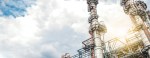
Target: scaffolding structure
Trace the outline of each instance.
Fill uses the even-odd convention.
[[[107,46],[107,50],[104,54],[103,52],[103,57],[106,58],[148,58],[147,55],[148,54],[142,51],[143,49],[144,51],[144,42],[142,40],[144,39],[140,37],[142,36],[137,32],[138,33],[131,33],[132,36],[125,39],[126,41],[124,42],[122,41],[118,38],[114,38],[110,40],[105,42],[105,45]],[[82,48],[76,51],[78,51],[78,54],[72,56],[68,55],[68,53],[64,55],[66,56],[61,58],[92,58],[92,50],[94,43],[93,45],[93,41],[90,37],[90,39],[88,39],[82,42],[83,45],[84,45],[83,48]],[[117,46],[120,44],[122,46]],[[85,44],[87,44],[86,46]]]
[[[96,7],[97,9],[98,0],[87,0],[88,8],[88,12],[90,12],[90,16],[88,20],[88,21],[90,25],[89,29],[89,33],[91,36],[92,37],[82,42],[83,47],[81,49],[77,50],[78,53],[76,55],[70,56],[69,53],[64,54],[62,57],[63,58],[150,58],[150,11],[147,10],[147,4],[140,0],[121,0],[121,6],[122,6],[124,11],[130,18],[134,26],[130,29],[129,28],[128,37],[127,35],[124,42],[119,39],[121,38],[114,38],[108,41],[104,41],[104,35],[107,31],[107,29],[103,21],[98,22],[98,17]]]
[[[143,40],[140,36],[139,34],[134,34],[133,36],[125,39],[125,42],[123,42],[120,40],[116,38],[109,41],[108,40],[108,44],[109,52],[105,52],[108,53],[108,57],[106,58],[144,58],[145,56],[144,57],[141,51],[143,49],[144,45],[142,41]],[[117,47],[116,46],[118,42],[123,44],[121,45],[123,46]]]

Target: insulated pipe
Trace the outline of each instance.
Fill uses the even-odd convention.
[[[100,35],[96,34],[99,32],[95,31],[94,30],[94,35],[95,41],[94,39],[95,43],[95,57],[98,58],[103,58],[103,51],[102,44],[100,43],[102,43]]]
[[[140,31],[140,32],[143,39],[142,42],[143,40],[144,46],[146,46],[150,45],[150,43],[145,35],[143,30]],[[149,48],[148,53],[150,56],[150,50]]]

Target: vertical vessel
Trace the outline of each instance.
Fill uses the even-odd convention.
[[[99,16],[98,16],[96,8],[97,8],[98,0],[87,0],[88,8],[88,12],[90,12],[90,16],[88,20],[88,21],[90,25],[89,32],[91,36],[91,37],[94,41],[94,50],[92,56],[93,54],[92,58],[104,58],[104,54],[103,56],[104,52],[104,47],[105,49],[104,41],[104,37],[103,39],[105,32],[106,34],[106,28],[103,22],[104,21],[99,22],[98,19]]]

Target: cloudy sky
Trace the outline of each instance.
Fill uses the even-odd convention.
[[[0,0],[0,58],[60,58],[60,57],[63,53],[68,52],[72,54],[77,54],[76,50],[77,50],[82,47],[81,42],[89,38],[88,30],[89,26],[88,21],[89,14],[87,11],[87,7],[86,0]],[[112,0],[106,0],[108,1],[102,0],[104,1],[100,1],[97,8],[99,16],[100,16],[99,21],[104,21],[107,27],[108,31],[105,35],[105,40],[108,40],[113,38],[114,37],[123,37],[126,33],[128,29],[132,26],[129,17],[125,14],[124,13],[122,8],[119,3],[120,3],[120,1]],[[145,2],[149,3],[150,1],[150,0],[145,0]],[[149,4],[148,7],[150,7]]]

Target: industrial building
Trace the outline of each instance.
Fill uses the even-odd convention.
[[[83,47],[81,49],[77,50],[79,52],[75,55],[71,55],[68,53],[65,54],[60,57],[65,58],[150,58],[150,11],[147,10],[147,6],[145,2],[140,0],[121,0],[121,1],[120,5],[122,6],[122,10],[124,10],[124,13],[129,16],[133,25],[133,27],[129,29],[128,35],[125,39],[125,42],[120,41],[120,39],[116,37],[108,41],[104,41],[104,38],[106,32],[107,34],[107,29],[103,21],[98,22],[99,15],[98,17],[97,10],[98,0],[85,0],[87,1],[88,11],[90,15],[89,20],[88,18],[89,25],[90,23],[89,30],[90,38],[82,42]],[[118,46],[120,47],[115,47]],[[120,45],[118,44],[122,44]]]

